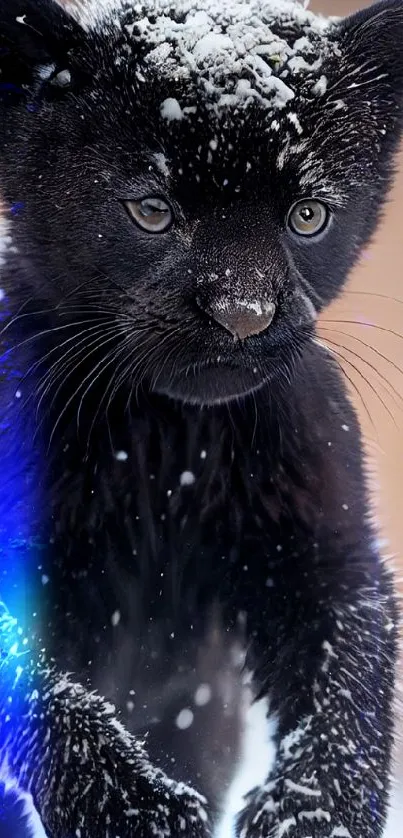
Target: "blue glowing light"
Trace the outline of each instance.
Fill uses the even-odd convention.
[[[2,292],[0,298],[0,357],[1,406],[0,417],[0,676],[7,674],[5,682],[9,697],[13,694],[24,671],[25,660],[29,660],[29,640],[24,626],[31,625],[34,612],[32,598],[33,563],[38,560],[38,552],[32,534],[34,529],[33,518],[34,483],[33,470],[33,426],[30,420],[30,412],[23,407],[18,397],[22,376],[17,368],[18,360],[6,344],[7,333],[2,337],[2,323],[8,316],[6,295]],[[20,788],[8,770],[8,762],[12,757],[0,731],[0,750],[2,758],[0,766],[0,838],[47,838],[31,796]],[[11,209],[12,216],[18,216],[24,207],[23,202],[16,202]],[[20,366],[24,366],[23,359],[19,359]]]
[[[25,202],[21,201],[20,201],[13,203],[10,209],[11,214],[14,215],[18,215],[24,210],[25,206]]]
[[[11,779],[4,770],[0,775],[0,838],[47,838],[44,830],[34,806],[31,795],[21,790],[12,778]]]

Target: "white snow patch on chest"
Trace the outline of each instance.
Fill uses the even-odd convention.
[[[245,714],[245,720],[241,756],[235,776],[232,782],[223,805],[221,818],[214,832],[214,838],[234,838],[236,817],[243,807],[245,794],[252,789],[265,783],[274,761],[275,753],[273,738],[275,731],[275,720],[267,717],[268,709],[268,702],[266,698],[247,706]]]

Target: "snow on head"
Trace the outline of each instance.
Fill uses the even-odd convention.
[[[161,104],[160,110],[162,117],[169,121],[174,120],[181,120],[184,114],[180,105],[177,99],[171,97],[167,97]]]
[[[272,112],[283,108],[295,98],[296,90],[307,98],[316,98],[326,92],[326,78],[323,72],[323,63],[327,56],[337,54],[337,43],[329,34],[332,22],[307,11],[302,4],[293,0],[223,0],[219,3],[215,0],[144,0],[140,2],[118,0],[113,7],[109,0],[104,7],[104,18],[97,13],[93,26],[99,31],[115,31],[115,60],[117,65],[126,64],[140,65],[144,80],[149,75],[180,86],[184,82],[187,96],[193,92],[219,115],[230,108],[243,109],[254,103]],[[187,115],[180,100],[172,96],[160,102],[161,113],[167,120],[178,120]]]

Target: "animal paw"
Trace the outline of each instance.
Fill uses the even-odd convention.
[[[204,798],[185,785],[172,782],[164,777],[161,781],[155,781],[155,775],[151,778],[137,778],[131,795],[125,788],[119,789],[111,788],[107,800],[98,800],[93,796],[93,806],[85,808],[85,814],[79,805],[67,814],[66,810],[60,809],[53,818],[47,818],[46,827],[47,838],[114,838],[154,838],[159,835],[168,838],[209,838],[210,833]]]
[[[237,838],[313,838],[336,838],[336,836],[353,837],[347,828],[341,827],[335,819],[334,804],[326,793],[318,789],[300,785],[286,779],[268,783],[261,789],[254,790],[246,797],[246,805],[239,815],[237,823]],[[294,793],[290,795],[289,785]]]

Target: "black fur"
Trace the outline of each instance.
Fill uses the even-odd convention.
[[[21,399],[14,399],[15,380],[3,375],[2,462],[8,474],[16,457],[37,485],[31,495],[33,544],[26,545],[41,606],[28,623],[32,654],[15,684],[15,662],[4,640],[2,674],[2,754],[21,787],[31,791],[49,838],[142,838],[156,834],[206,836],[213,828],[239,747],[242,674],[251,671],[254,698],[267,696],[276,719],[277,758],[265,785],[250,792],[238,820],[238,834],[247,838],[381,838],[389,790],[397,616],[392,579],[380,558],[370,520],[359,428],[335,360],[315,339],[315,315],[340,292],[349,272],[375,228],[386,197],[402,123],[403,65],[403,7],[400,0],[386,0],[320,33],[311,16],[289,13],[268,22],[292,46],[299,37],[309,38],[312,71],[283,77],[296,94],[281,110],[261,103],[219,110],[197,72],[176,80],[147,60],[148,44],[110,18],[84,28],[48,0],[0,0],[0,190],[9,238],[0,250],[0,271],[7,317],[2,333],[7,367],[21,370]],[[274,322],[264,331],[237,342],[210,314],[221,305],[232,311],[261,299],[275,304]],[[170,201],[177,219],[168,233],[153,236],[136,228],[122,202],[156,194]],[[326,201],[332,219],[327,231],[311,239],[298,239],[286,225],[287,213],[296,200],[313,197]],[[170,96],[191,108],[183,120],[166,121],[159,105]],[[35,423],[35,451],[30,430],[21,444],[13,431],[20,419]],[[197,709],[193,699],[199,683],[208,681],[212,701]],[[196,718],[187,731],[175,727],[175,717],[187,706]],[[222,674],[230,685],[234,709],[228,716]],[[122,3],[121,21],[133,21],[132,4]],[[94,690],[117,704],[123,727],[110,707]]]

